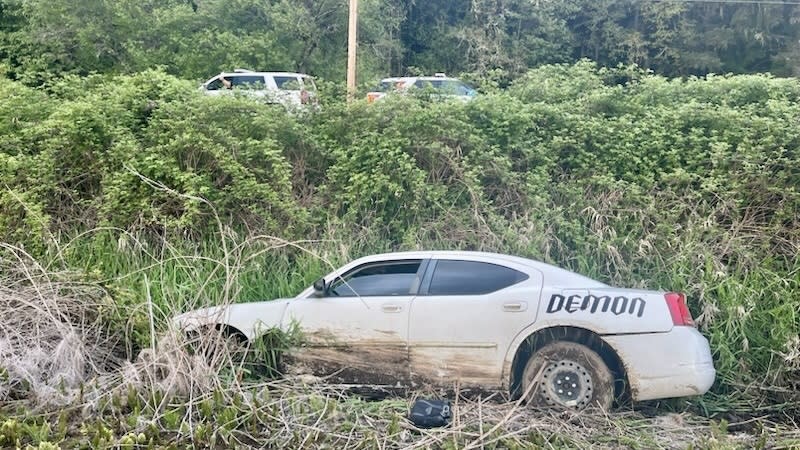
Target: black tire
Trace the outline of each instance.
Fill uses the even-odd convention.
[[[614,400],[614,376],[600,356],[587,346],[572,342],[560,341],[548,344],[535,352],[528,361],[523,372],[522,381],[522,390],[528,404],[537,407],[546,407],[564,410],[582,410],[588,407],[598,407],[604,410],[610,410]]]

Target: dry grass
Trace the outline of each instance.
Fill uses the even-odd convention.
[[[336,386],[304,384],[299,378],[247,386],[242,391],[228,389],[229,396],[223,398],[219,391],[209,392],[182,403],[166,403],[160,413],[127,430],[126,434],[144,432],[152,437],[152,424],[158,424],[158,436],[162,442],[180,445],[201,444],[223,448],[354,448],[409,449],[446,448],[561,448],[612,449],[621,448],[666,449],[704,448],[715,449],[796,448],[800,443],[800,431],[764,420],[755,420],[740,424],[714,423],[686,413],[670,413],[649,417],[637,412],[605,414],[596,412],[558,413],[530,409],[515,403],[504,403],[492,398],[459,398],[456,402],[452,424],[443,428],[421,430],[405,419],[412,399],[401,398],[378,401],[365,401]],[[749,432],[728,432],[730,428],[750,425]],[[172,411],[178,411],[180,416],[170,424],[166,417]]]
[[[0,369],[4,376],[0,389],[0,402],[23,400],[42,406],[56,406],[70,404],[80,396],[83,385],[87,380],[118,367],[122,361],[119,350],[120,336],[115,336],[103,321],[102,312],[115,306],[100,288],[73,280],[72,273],[48,273],[21,250],[5,246],[7,258],[0,257],[0,318]]]

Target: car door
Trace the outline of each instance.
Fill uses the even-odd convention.
[[[427,261],[422,259],[403,259],[370,262],[359,265],[332,280],[322,297],[310,296],[293,300],[288,307],[285,321],[297,323],[301,328],[304,345],[290,356],[294,364],[321,376],[326,376],[337,382],[348,383],[389,384],[406,383],[409,374],[408,353],[408,317],[409,307],[418,289]]]
[[[441,385],[460,381],[462,386],[500,387],[505,354],[514,337],[527,326],[535,321],[542,284],[542,276],[540,272],[509,262],[498,263],[490,258],[475,257],[470,259],[460,258],[436,258],[429,264],[418,296],[412,301],[409,320],[409,348],[412,380],[420,383]]]

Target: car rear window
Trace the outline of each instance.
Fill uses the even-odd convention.
[[[483,295],[503,289],[527,279],[528,275],[510,268],[495,264],[474,261],[452,260],[439,260],[436,265],[428,292],[429,295]]]

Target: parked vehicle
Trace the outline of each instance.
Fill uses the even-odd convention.
[[[176,316],[174,324],[185,331],[218,330],[253,341],[271,329],[300,326],[305,344],[288,355],[293,363],[340,383],[365,383],[412,387],[422,385],[453,386],[456,381],[463,387],[508,391],[515,396],[525,395],[530,404],[575,409],[596,406],[608,409],[619,396],[642,400],[705,394],[716,378],[708,342],[696,329],[683,293],[617,288],[554,266],[524,258],[491,253],[424,251],[375,255],[358,259],[326,275],[294,298],[203,309]]]
[[[318,103],[315,84],[313,78],[306,74],[290,72],[257,72],[244,69],[238,69],[233,72],[223,72],[202,84],[201,90],[209,95],[219,95],[236,90],[255,97],[264,99],[271,103],[280,104],[288,108],[295,107],[301,107]]]
[[[477,91],[467,84],[456,78],[450,78],[441,73],[437,73],[434,77],[400,77],[386,78],[381,81],[375,91],[367,93],[367,101],[371,103],[382,98],[391,93],[407,93],[414,89],[431,89],[435,91],[437,95],[443,98],[453,98],[466,101],[470,100],[477,95]]]

